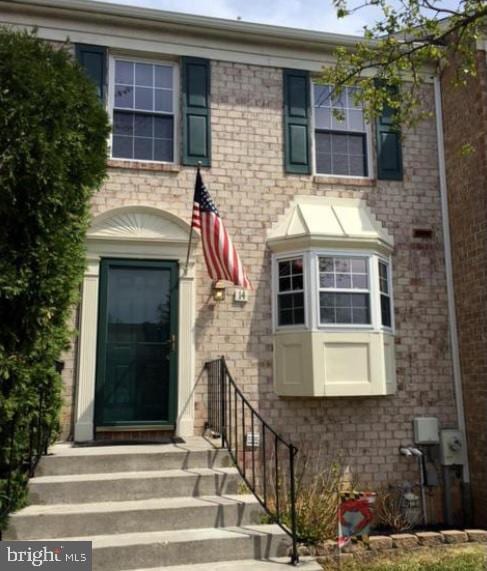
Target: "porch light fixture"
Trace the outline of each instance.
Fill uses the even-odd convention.
[[[215,302],[223,302],[225,299],[225,283],[221,281],[220,281],[213,283],[213,288],[212,292],[213,294],[213,298]]]

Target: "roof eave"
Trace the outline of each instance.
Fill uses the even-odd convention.
[[[178,27],[188,27],[197,29],[201,33],[204,29],[209,35],[227,33],[233,36],[240,36],[246,40],[264,43],[270,42],[279,43],[291,42],[305,46],[323,47],[329,50],[337,46],[352,47],[364,40],[359,36],[347,35],[278,26],[217,18],[131,6],[126,6],[91,0],[9,0],[9,9],[25,7],[48,9],[55,13],[82,13],[84,18],[95,17],[102,15],[125,19],[132,21],[136,20]]]

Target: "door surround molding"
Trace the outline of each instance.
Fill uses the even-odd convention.
[[[193,401],[195,358],[194,326],[195,320],[195,278],[194,259],[191,259],[185,274],[187,248],[190,232],[190,225],[173,214],[153,207],[134,205],[114,209],[105,212],[95,218],[87,234],[87,268],[83,279],[80,311],[78,359],[74,427],[74,440],[80,442],[94,440],[94,412],[97,342],[100,260],[104,258],[177,260],[180,264],[179,301],[178,315],[179,323],[178,346],[178,383],[176,433],[180,437],[192,436],[194,426],[194,406]],[[199,239],[194,233],[193,240]]]

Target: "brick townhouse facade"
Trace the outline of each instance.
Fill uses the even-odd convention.
[[[487,96],[487,64],[485,47],[479,42],[476,57],[476,76],[469,79],[465,86],[453,86],[459,66],[455,60],[441,74],[445,139],[445,152],[454,281],[466,422],[471,471],[472,491],[479,523],[486,526],[487,499],[487,335],[485,314],[486,308],[486,276],[483,268],[487,255]]]
[[[437,113],[433,78],[424,85],[423,103],[431,117],[399,137],[391,128],[386,114],[373,125],[367,124],[349,89],[335,106],[345,111],[344,120],[334,117],[326,87],[316,82],[321,67],[331,60],[336,45],[354,45],[350,37],[79,1],[17,0],[0,3],[0,24],[37,28],[39,36],[53,42],[66,42],[97,85],[113,123],[107,182],[92,200],[93,223],[87,237],[87,269],[74,322],[79,333],[64,361],[65,403],[62,415],[62,438],[78,441],[168,433],[183,437],[202,433],[207,419],[207,391],[203,368],[205,361],[224,355],[235,380],[266,420],[301,449],[341,460],[358,473],[365,487],[419,480],[416,462],[398,451],[414,442],[413,418],[436,417],[441,429],[460,427],[449,328],[448,288],[437,141]],[[215,302],[197,236],[187,269],[185,264],[196,166],[201,161],[203,178],[225,221],[254,287],[244,302],[236,300],[233,287],[227,285],[225,301]],[[462,243],[482,230],[461,217],[450,194],[455,270],[459,288],[469,287],[459,265]],[[472,274],[479,288],[476,306],[467,305],[481,324],[482,272],[473,261],[484,256],[478,248],[471,252]],[[473,422],[485,423],[480,401],[468,397],[469,370],[462,360],[466,381],[466,403]],[[469,180],[449,157],[453,127],[446,119],[447,171],[465,183]],[[441,492],[431,483],[429,509],[441,520]],[[458,294],[460,345],[464,346],[462,309],[468,298]],[[480,360],[471,375],[481,374],[480,336],[468,350]],[[443,481],[438,456],[427,451],[429,466]],[[450,110],[456,101],[445,98],[445,117],[461,117]],[[473,104],[483,109],[485,95],[471,93]],[[468,176],[480,177],[483,171],[471,168]],[[480,193],[481,183],[470,191]]]

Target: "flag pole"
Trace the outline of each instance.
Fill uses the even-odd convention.
[[[184,275],[186,276],[188,271],[190,255],[191,251],[193,234],[193,225],[191,221],[191,224],[190,234],[187,252],[186,262],[185,266]],[[197,173],[201,172],[200,171],[201,161],[198,161],[197,168]],[[192,208],[194,208],[194,204],[193,203]],[[192,214],[191,216],[191,220],[192,220]]]

